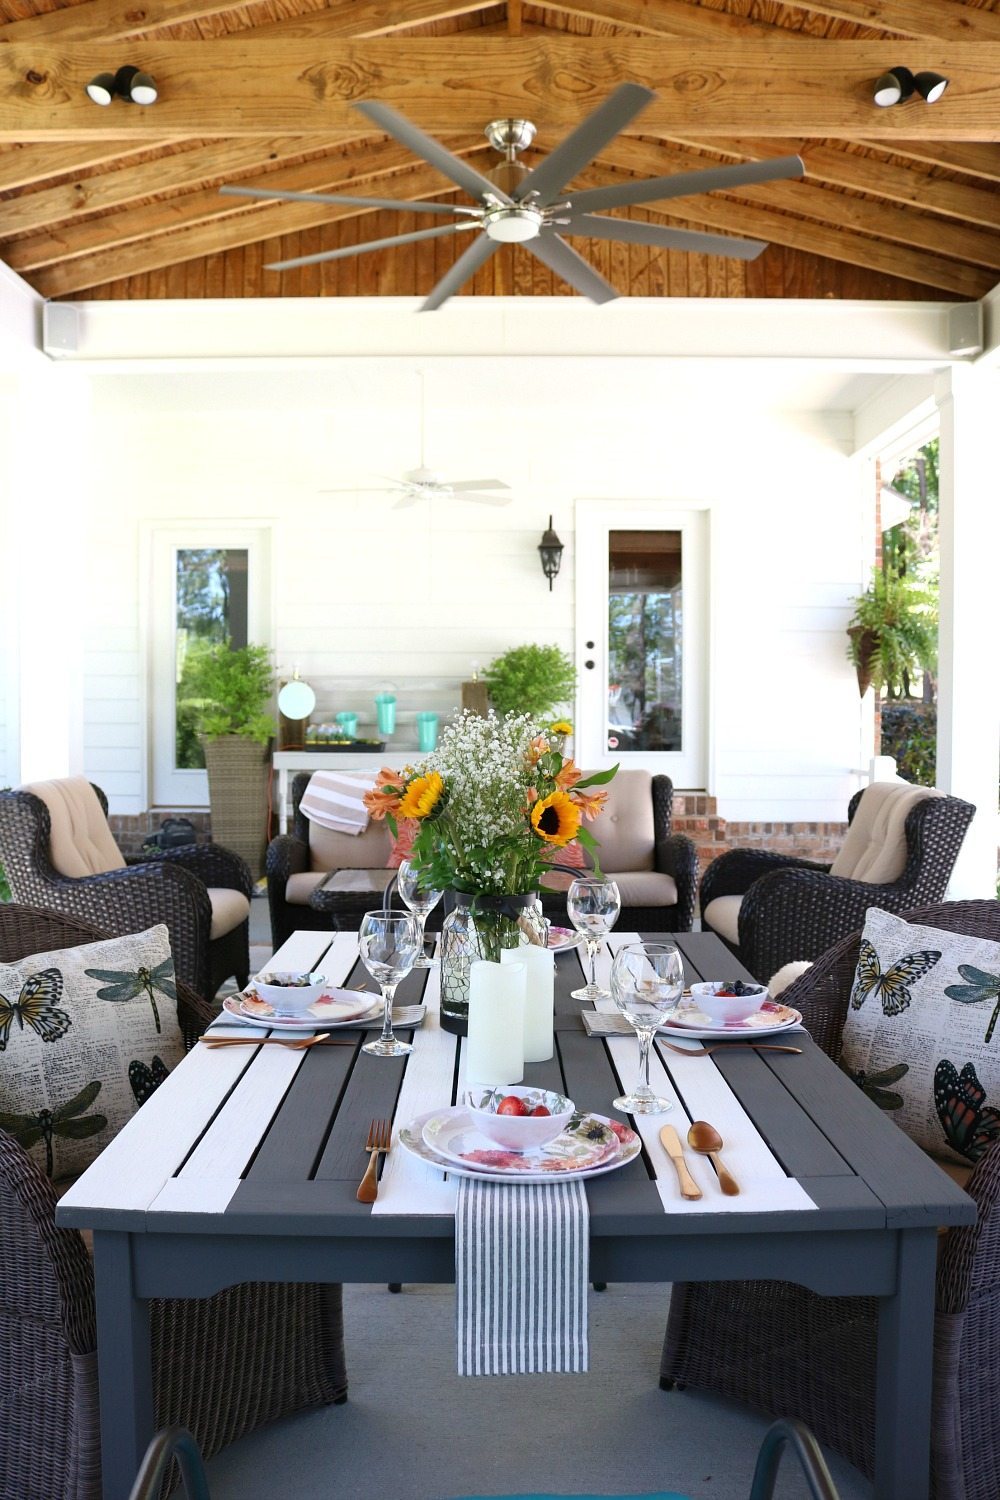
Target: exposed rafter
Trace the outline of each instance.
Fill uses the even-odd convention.
[[[910,38],[929,38],[945,40],[967,40],[977,38],[987,41],[1000,41],[1000,14],[966,5],[959,0],[793,0],[799,8],[822,15],[894,32]]]

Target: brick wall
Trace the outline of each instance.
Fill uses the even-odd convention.
[[[127,857],[141,853],[144,841],[159,830],[166,815],[161,809],[137,815],[109,815],[109,823],[113,834],[123,854]],[[211,832],[209,811],[203,809],[178,811],[175,816],[186,817],[195,827],[199,843],[209,841]]]
[[[846,831],[846,822],[777,822],[727,821],[718,815],[716,799],[707,795],[677,793],[674,799],[672,831],[688,835],[698,849],[700,872],[704,870],[713,858],[731,848],[740,847],[760,848],[830,863],[842,844]]]

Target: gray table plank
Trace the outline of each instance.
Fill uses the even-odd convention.
[[[405,1058],[380,1058],[362,1054],[358,1057],[338,1106],[337,1095],[330,1095],[321,1101],[329,1123],[332,1109],[337,1108],[323,1150],[313,1175],[318,1179],[344,1179],[352,1182],[355,1190],[367,1164],[365,1145],[370,1125],[376,1119],[392,1120],[403,1077]],[[411,1040],[414,1032],[398,1030],[399,1040]]]
[[[311,1049],[306,1055],[246,1174],[262,1181],[304,1180],[310,1176],[319,1157],[330,1128],[331,1112],[339,1099],[357,1059],[357,1050],[367,1033],[351,1033],[357,1044],[353,1051],[345,1047]]]

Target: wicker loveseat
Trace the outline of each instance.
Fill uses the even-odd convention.
[[[873,1471],[876,1386],[876,1302],[872,1299],[821,1297],[799,1286],[777,1282],[734,1282],[674,1285],[662,1360],[660,1383],[709,1388],[771,1413],[795,1416],[868,1475]],[[941,1239],[937,1276],[932,1453],[933,1492],[937,1500],[995,1500],[1000,1493],[1000,1410],[995,1396],[1000,1368],[1000,1139],[989,1144],[961,1185],[979,1205],[975,1226],[951,1228]],[[859,952],[860,931],[837,943],[782,996],[801,1011],[811,1035],[830,1056],[837,1059]],[[912,922],[1000,941],[1000,901],[982,900],[939,904],[900,914]]]
[[[786,962],[815,959],[841,938],[862,926],[867,906],[874,904],[894,913],[942,899],[975,808],[959,798],[904,783],[876,783],[853,796],[848,809],[849,828],[841,851],[831,866],[757,849],[733,849],[713,860],[703,876],[700,889],[702,926],[720,937],[760,981],[765,982]]]
[[[249,979],[249,918],[252,883],[249,869],[240,857],[216,845],[188,845],[166,850],[140,863],[128,865],[115,844],[107,819],[107,801],[101,789],[78,777],[42,783],[0,794],[0,856],[14,899],[67,914],[114,936],[139,931],[161,922],[167,924],[177,975],[200,995],[210,1000],[230,975],[244,986]]]
[[[0,1129],[0,1256],[6,1269],[0,1299],[0,1388],[3,1392],[3,1418],[0,1422],[0,1500],[99,1500],[101,1490],[93,1266],[82,1234],[55,1226],[56,1196],[52,1184],[11,1135]],[[293,1411],[347,1399],[340,1285],[245,1284],[203,1299],[151,1303],[157,1423],[189,1426],[207,1456],[255,1428]],[[11,962],[34,953],[96,941],[108,935],[59,913],[0,903],[0,961]],[[187,1046],[191,1046],[212,1016],[210,1006],[179,981],[178,1008]]]

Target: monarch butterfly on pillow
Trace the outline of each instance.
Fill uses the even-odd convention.
[[[935,1068],[934,1085],[935,1107],[947,1142],[957,1153],[974,1163],[1000,1135],[1000,1110],[985,1105],[986,1093],[971,1062],[966,1064],[959,1073],[950,1059],[942,1059]]]
[[[5,1051],[13,1022],[16,1018],[21,1031],[28,1024],[44,1042],[56,1042],[71,1026],[71,1018],[67,1012],[56,1007],[55,1002],[62,998],[63,978],[61,971],[55,968],[49,968],[29,977],[22,987],[16,1001],[0,994],[0,1052]]]
[[[851,1008],[859,1009],[871,994],[880,997],[885,1016],[895,1016],[910,1006],[912,995],[908,985],[925,975],[942,957],[941,951],[921,950],[904,956],[883,972],[876,949],[867,939],[861,938],[857,971],[850,999]]]

